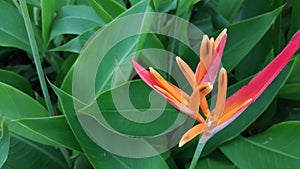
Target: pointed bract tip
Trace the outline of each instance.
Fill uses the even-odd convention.
[[[208,35],[204,34],[202,39],[202,43],[205,39],[205,41],[209,40],[209,39]]]
[[[211,90],[213,89],[213,85],[210,84],[208,88]]]
[[[220,70],[220,74],[222,72],[223,73],[227,73],[227,71],[223,66]]]
[[[175,56],[177,57],[175,58],[177,63],[182,60],[179,56]]]
[[[180,141],[178,146],[179,148],[183,146],[184,144]]]

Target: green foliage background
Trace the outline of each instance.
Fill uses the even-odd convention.
[[[206,34],[214,37],[224,28],[228,28],[228,39],[221,64],[229,71],[229,95],[244,85],[282,50],[292,36],[300,27],[300,0],[164,0],[63,0],[59,1],[45,0],[0,0],[0,138],[0,168],[6,169],[59,168],[95,168],[99,169],[140,168],[185,168],[189,165],[197,143],[197,138],[181,148],[175,147],[161,155],[147,158],[126,158],[107,152],[92,141],[82,129],[73,106],[72,89],[72,66],[77,60],[82,48],[93,51],[89,38],[99,38],[96,32],[119,17],[142,12],[158,12],[176,15],[185,19],[194,24]],[[299,52],[255,103],[250,106],[239,118],[212,138],[207,144],[197,167],[211,169],[244,168],[287,168],[296,169],[300,164],[300,98],[300,63]],[[176,48],[172,40],[153,34],[148,34],[127,40],[119,44],[119,48],[109,54],[105,64],[111,67],[99,68],[99,74],[96,78],[97,97],[96,101],[100,104],[105,100],[104,114],[117,130],[130,136],[140,136],[151,137],[158,133],[180,113],[169,105],[160,120],[147,126],[134,125],[119,117],[119,112],[114,109],[114,104],[110,94],[112,90],[121,91],[129,85],[132,91],[142,91],[132,94],[133,104],[140,110],[147,109],[149,105],[146,93],[151,91],[141,80],[128,81],[133,70],[128,64],[118,88],[110,89],[109,84],[112,78],[108,73],[118,72],[119,68],[115,63],[113,54],[118,53],[119,64],[125,64],[121,60],[129,58],[133,52],[152,47],[170,50],[182,58],[194,69],[199,57],[181,45]],[[40,85],[43,75],[47,77],[48,83]],[[154,62],[145,60],[142,56],[138,58],[151,66]],[[165,63],[169,61],[157,58],[155,63]],[[45,95],[45,88],[49,90],[49,97]],[[103,39],[104,43],[110,39]],[[43,66],[38,68],[39,63]]]

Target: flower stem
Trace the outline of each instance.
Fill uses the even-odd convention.
[[[46,83],[42,67],[40,59],[40,57],[34,33],[30,19],[28,12],[26,1],[27,0],[20,0],[20,7],[23,17],[29,40],[34,60],[35,65],[37,70],[38,77],[41,85],[42,90],[46,104],[48,110],[50,115],[54,115],[53,107],[52,106],[51,101]]]
[[[189,169],[194,169],[197,163],[199,158],[200,158],[201,153],[206,143],[205,141],[204,141],[200,138],[196,149],[194,155],[190,166]]]

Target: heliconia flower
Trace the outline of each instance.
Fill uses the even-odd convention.
[[[203,132],[202,141],[205,142],[217,132],[221,130],[234,120],[252,103],[256,100],[282,70],[298,49],[300,45],[300,31],[298,31],[280,54],[254,78],[247,84],[249,85],[243,87],[227,99],[226,100],[227,80],[227,73],[225,69],[221,67],[218,80],[218,93],[216,106],[211,113],[207,104],[206,95],[210,93],[212,89],[212,85],[216,78],[225,44],[227,36],[226,31],[225,29],[214,42],[213,38],[209,40],[207,36],[204,36],[200,49],[200,63],[199,63],[195,74],[187,64],[183,60],[176,56],[177,63],[193,90],[192,94],[190,96],[180,89],[165,80],[151,67],[149,72],[132,59],[133,66],[141,78],[151,87],[161,95],[172,105],[184,113],[197,120],[199,123],[185,133],[181,139],[179,145],[180,147]],[[198,113],[199,105],[206,118],[206,120]]]
[[[205,121],[198,111],[199,107],[199,103],[202,110],[208,110],[208,105],[205,96],[211,92],[213,84],[217,75],[220,62],[226,41],[227,37],[226,30],[225,28],[220,34],[214,42],[213,38],[209,39],[205,34],[201,44],[200,51],[201,55],[200,58],[201,60],[198,66],[195,74],[187,64],[180,58],[176,57],[177,64],[191,86],[194,92],[190,96],[180,89],[172,84],[166,81],[156,70],[151,67],[147,70],[140,65],[133,59],[131,60],[134,67],[136,71],[143,80],[152,88],[165,98],[169,103],[182,112],[202,123],[206,122]]]
[[[278,75],[290,60],[295,53],[300,47],[300,29],[292,38],[288,44],[278,56],[253,78],[248,84],[240,89],[225,101],[226,97],[227,79],[226,71],[221,69],[219,76],[219,86],[216,107],[212,112],[208,114],[206,122],[198,124],[185,133],[180,141],[179,146],[183,145],[201,133],[204,135],[200,138],[205,142],[210,138],[216,133],[224,128],[228,125],[234,120],[252,103],[256,100]]]

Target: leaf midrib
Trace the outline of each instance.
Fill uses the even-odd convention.
[[[300,157],[295,156],[290,154],[288,154],[282,151],[277,150],[271,147],[265,146],[249,139],[241,137],[240,140],[248,143],[258,148],[260,148],[267,151],[275,153],[279,155],[287,157],[298,160],[300,159]]]

